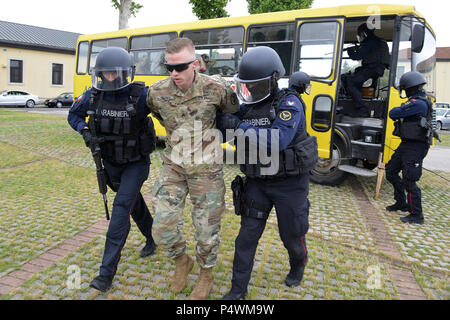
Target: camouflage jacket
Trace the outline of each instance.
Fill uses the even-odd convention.
[[[154,116],[160,120],[161,124],[165,127],[167,136],[166,145],[163,155],[164,162],[169,164],[174,163],[184,168],[188,174],[215,172],[222,170],[222,157],[218,158],[218,150],[221,146],[222,140],[216,135],[220,133],[216,128],[216,111],[221,110],[225,112],[236,113],[239,109],[239,102],[233,89],[219,76],[209,76],[196,72],[193,84],[186,92],[181,91],[169,77],[157,82],[150,87],[147,97],[147,104]]]

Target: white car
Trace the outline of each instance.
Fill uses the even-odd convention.
[[[449,109],[439,108],[441,109],[436,109],[436,129],[439,130],[446,129],[450,129],[450,109]]]
[[[450,103],[442,102],[436,102],[435,104],[435,108],[450,108]]]
[[[33,108],[35,105],[40,103],[40,100],[38,96],[23,91],[13,90],[7,90],[0,93],[0,106],[11,106],[9,105],[18,106],[22,106],[30,108]]]

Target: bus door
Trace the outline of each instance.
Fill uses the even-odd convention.
[[[319,157],[327,159],[332,157],[331,149],[333,144],[333,132],[334,126],[333,122],[336,102],[338,80],[340,76],[340,67],[344,20],[343,18],[326,18],[321,19],[298,19],[297,40],[294,71],[302,71],[310,75],[312,87],[310,95],[302,95],[307,107],[306,113],[307,131],[312,135],[317,137]]]

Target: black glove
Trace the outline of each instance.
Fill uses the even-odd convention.
[[[91,134],[89,129],[82,129],[81,132],[82,135],[85,143],[87,147],[90,147],[90,145],[93,139],[92,134]]]
[[[216,121],[216,127],[221,130],[232,129],[236,130],[241,122],[242,122],[238,117],[234,115],[229,113],[217,112]]]

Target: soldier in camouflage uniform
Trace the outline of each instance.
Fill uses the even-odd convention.
[[[166,148],[162,154],[163,166],[153,190],[153,208],[155,214],[152,233],[157,244],[168,250],[169,256],[175,260],[175,271],[171,287],[174,292],[179,293],[186,287],[188,275],[194,264],[193,260],[185,253],[186,242],[181,232],[184,219],[183,212],[188,193],[193,205],[192,220],[195,228],[196,250],[196,260],[200,267],[200,274],[195,287],[188,299],[207,299],[213,283],[212,270],[216,263],[220,238],[219,234],[221,217],[225,209],[222,156],[220,146],[222,141],[216,129],[216,110],[233,113],[238,111],[239,103],[233,90],[226,84],[225,80],[217,76],[208,76],[197,72],[198,62],[195,58],[195,47],[189,38],[178,38],[168,43],[166,54],[166,67],[170,74],[168,78],[157,82],[148,90],[147,103],[153,115],[160,120],[167,133]]]

